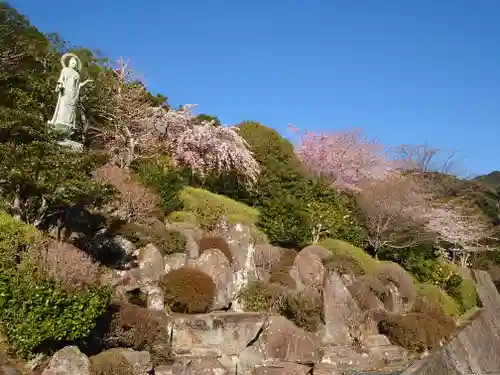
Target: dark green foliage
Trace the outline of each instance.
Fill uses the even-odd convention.
[[[418,282],[424,283],[428,282],[440,284],[443,282],[439,277],[438,268],[439,270],[438,256],[433,246],[426,244],[420,244],[422,245],[400,249],[381,249],[379,252],[379,259],[384,260],[389,260],[400,264],[403,268],[412,273]]]
[[[178,195],[185,184],[180,172],[174,169],[169,165],[168,161],[158,158],[159,159],[140,160],[133,164],[133,169],[143,183],[156,191],[160,198],[161,202],[161,207],[166,215],[170,213],[181,209],[182,203]]]
[[[213,126],[221,126],[221,123],[218,117],[210,115],[205,114],[201,114],[197,116],[196,116],[193,121],[194,124],[200,124],[204,122],[212,122]]]
[[[32,272],[21,273],[4,271],[0,275],[0,309],[2,313],[0,319],[4,328],[6,336],[13,349],[22,356],[26,356],[40,349],[44,349],[44,344],[55,342],[73,341],[86,339],[95,326],[98,319],[106,312],[110,294],[108,289],[104,287],[95,287],[84,292],[69,291],[53,281],[42,278],[34,278]]]
[[[193,268],[186,267],[182,267],[170,272],[164,276],[162,280],[165,296],[165,303],[173,312],[182,313],[205,313],[211,308],[213,301],[215,290],[215,285],[211,277],[203,272]]]
[[[284,196],[280,199],[271,199],[264,201],[260,209],[260,213],[258,225],[268,237],[270,243],[280,246],[286,247],[301,248],[306,246],[311,243],[312,239],[311,232],[311,224],[307,213],[304,208],[298,200]]]
[[[148,224],[126,223],[116,222],[111,225],[111,233],[117,234],[121,235],[133,243],[138,247],[143,247],[150,243],[154,244],[160,251],[164,255],[175,253],[181,253],[185,251],[186,245],[186,237],[177,231],[168,230],[162,222],[156,221]]]

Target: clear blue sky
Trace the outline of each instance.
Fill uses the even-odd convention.
[[[110,57],[127,56],[145,77],[150,90],[166,94],[172,104],[198,103],[200,112],[217,115],[226,125],[244,120],[257,120],[285,134],[289,122],[316,130],[333,130],[356,126],[388,145],[428,142],[432,145],[459,151],[465,168],[470,172],[481,174],[500,168],[500,0],[183,0],[179,1],[159,0],[102,0],[70,1],[13,0],[8,1],[44,32],[57,32],[72,43],[98,49]]]

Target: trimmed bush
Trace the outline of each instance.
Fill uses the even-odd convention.
[[[417,295],[416,304],[414,307],[414,311],[420,311],[430,305],[439,307],[446,315],[451,316],[457,316],[459,313],[459,304],[450,296],[437,286],[430,284],[417,284]]]
[[[242,203],[233,200],[227,197],[209,192],[202,189],[190,187],[186,187],[181,190],[180,197],[184,211],[190,212],[196,215],[199,220],[199,224],[205,229],[212,229],[221,216],[238,215],[238,220],[243,224],[251,226],[258,220],[259,212],[255,209]]]
[[[199,225],[197,216],[193,213],[185,211],[176,211],[167,216],[167,220],[170,222],[184,222],[197,226]]]
[[[306,293],[295,293],[286,296],[283,300],[280,310],[280,313],[299,327],[310,332],[316,332],[320,325],[320,324],[324,322],[324,313],[322,300],[320,296],[318,296]]]
[[[99,318],[106,312],[110,298],[110,291],[106,286],[90,286],[84,291],[73,290],[60,282],[50,279],[50,275],[54,276],[61,265],[57,262],[43,263],[51,267],[41,267],[33,261],[38,259],[48,242],[35,229],[4,214],[0,214],[0,295],[0,323],[3,327],[4,333],[11,347],[21,356],[28,356],[36,350],[49,347],[54,343],[68,341],[85,341],[95,327]],[[58,275],[67,281],[78,283],[89,276],[86,272],[75,274],[75,263],[68,274]],[[69,251],[80,251],[74,248]],[[55,260],[61,259],[56,255]]]
[[[135,375],[133,367],[126,359],[123,355],[121,349],[111,349],[106,351],[102,352],[97,355],[90,357],[90,375]]]
[[[186,237],[177,231],[167,229],[165,225],[159,221],[155,221],[149,225],[145,225],[134,223],[128,223],[120,224],[118,229],[114,230],[114,234],[119,234],[133,243],[138,247],[143,247],[150,243],[154,244],[160,251],[164,255],[176,253],[184,253],[186,246]]]
[[[166,332],[167,326],[167,320],[166,315],[162,312],[148,309],[130,304],[123,304],[116,306],[112,318],[110,328],[105,337],[105,343],[107,347],[121,347],[130,348],[138,351],[147,350],[151,350],[151,346],[158,340],[161,339]]]
[[[163,277],[162,282],[165,295],[165,302],[173,312],[182,313],[204,313],[210,310],[214,298],[215,290],[215,284],[210,276],[199,270],[185,266],[170,272]]]
[[[365,273],[364,269],[362,265],[359,260],[349,255],[343,254],[335,254],[326,259],[323,263],[326,269],[334,271],[340,275],[344,274],[348,274],[355,277],[364,275]]]
[[[17,266],[19,255],[33,251],[39,252],[38,249],[44,246],[42,234],[37,229],[18,220],[16,220],[11,216],[4,212],[0,211],[0,268],[11,268]]]
[[[264,283],[259,281],[255,281],[250,283],[247,287],[240,291],[238,298],[242,304],[245,311],[258,312],[274,312],[279,313],[281,303],[280,299],[284,297],[284,292],[283,288],[275,284]]]
[[[389,315],[379,323],[379,328],[381,333],[387,335],[390,340],[393,344],[399,345],[407,349],[421,352],[422,351],[429,350],[437,347],[453,334],[456,327],[454,323],[448,320],[446,324],[443,324],[444,318],[442,322],[431,315],[423,313],[410,313],[405,315]]]
[[[275,245],[291,248],[302,248],[310,244],[312,240],[312,228],[308,213],[298,200],[285,196],[265,200],[260,208],[260,218],[258,225],[267,236],[270,242]]]
[[[335,255],[349,256],[355,259],[367,274],[373,272],[378,262],[364,251],[363,249],[356,247],[348,243],[338,240],[330,239],[326,239],[317,244],[323,247],[330,251]]]
[[[251,283],[244,289],[240,293],[238,297],[242,304],[245,311],[263,312],[267,313],[272,312],[282,315],[294,323],[299,327],[311,332],[315,332],[323,321],[323,305],[320,296],[304,293],[291,293],[282,287],[272,283],[265,283],[258,281]]]
[[[33,272],[24,271],[27,273],[4,272],[0,273],[0,320],[4,328],[7,339],[15,351],[22,356],[27,356],[45,344],[55,342],[85,340],[96,325],[98,319],[106,312],[110,298],[110,291],[105,287],[97,287],[91,288],[84,292],[74,292],[64,289],[56,282],[34,276]]]
[[[298,253],[297,251],[286,249],[281,256],[279,262],[271,268],[270,275],[269,283],[275,283],[280,285],[291,289],[295,288],[296,284],[295,280],[290,274],[290,269],[293,265],[295,259]]]
[[[101,268],[89,255],[69,243],[58,241],[49,241],[47,250],[39,254],[33,254],[35,265],[43,270],[46,275],[56,280],[69,287],[79,289],[84,289],[93,285],[97,285],[100,281]]]

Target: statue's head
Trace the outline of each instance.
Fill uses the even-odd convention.
[[[69,66],[74,69],[77,70],[78,66],[78,62],[77,62],[76,58],[72,57],[69,62]]]

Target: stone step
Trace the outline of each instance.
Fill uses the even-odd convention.
[[[365,337],[364,345],[367,347],[375,347],[380,346],[391,345],[390,341],[386,335],[380,334],[372,334],[374,335],[369,335]]]
[[[402,347],[395,345],[385,345],[381,346],[376,346],[369,348],[369,352],[371,356],[382,359],[386,364],[391,364],[396,362],[405,361],[407,357],[407,353]]]

